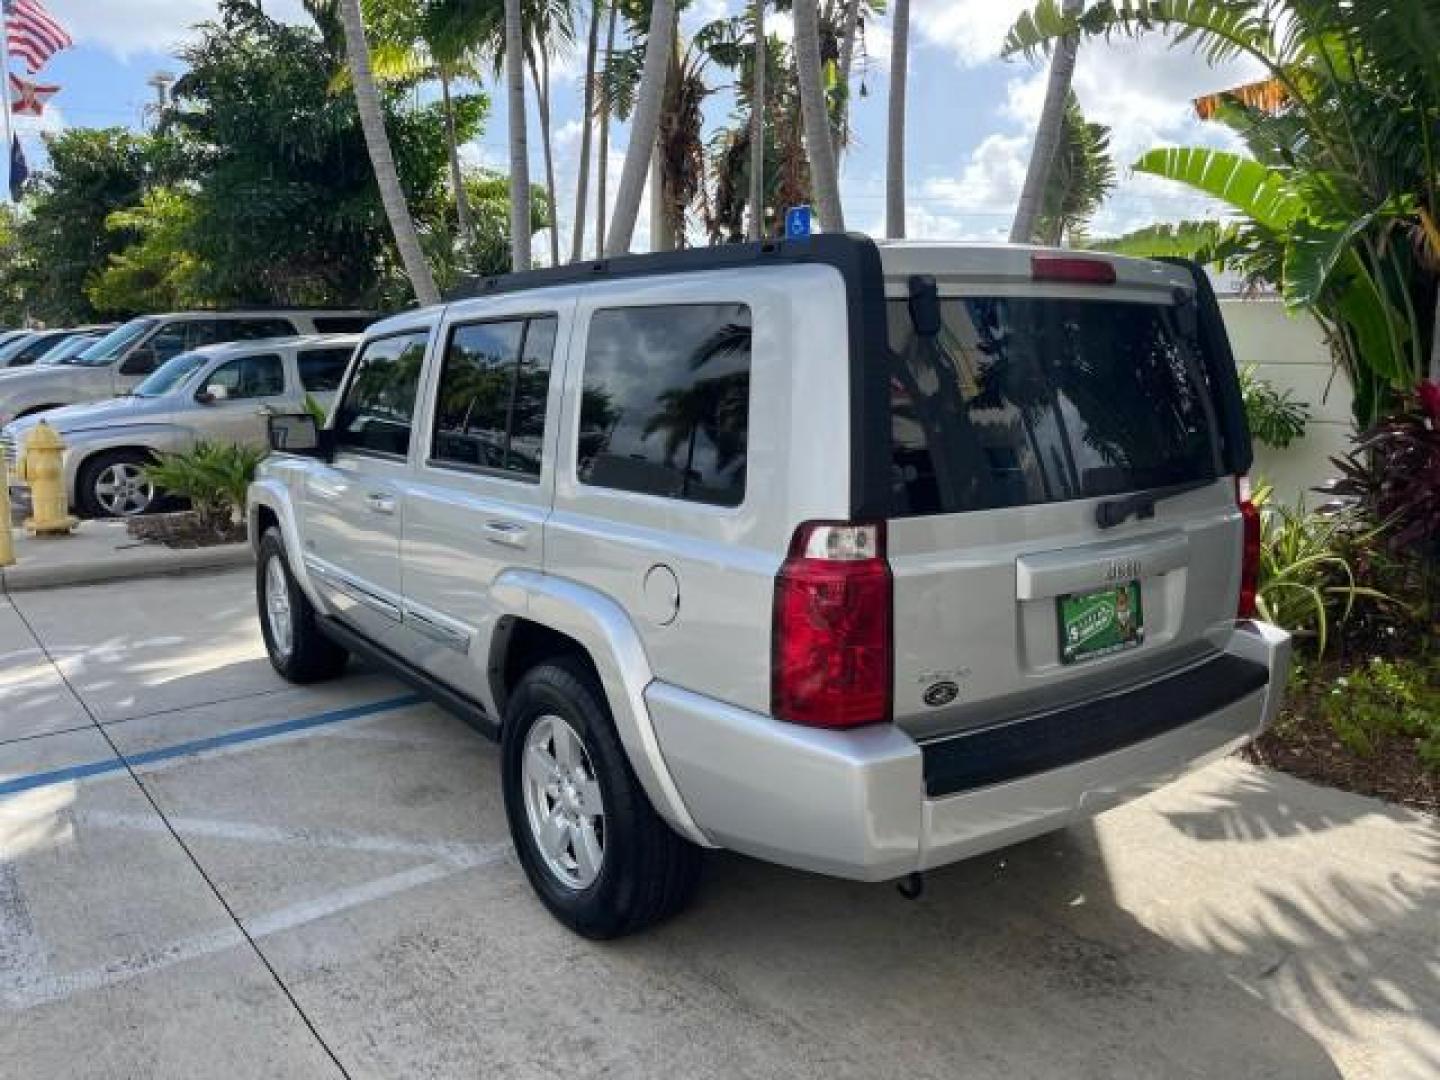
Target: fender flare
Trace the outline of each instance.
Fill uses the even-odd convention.
[[[622,743],[634,771],[656,811],[675,830],[693,842],[706,847],[717,847],[695,823],[665,762],[645,699],[645,690],[655,679],[639,635],[622,607],[607,595],[573,581],[531,570],[511,569],[496,577],[490,592],[501,617],[523,618],[574,638],[587,652],[598,673]],[[491,686],[495,702],[503,701],[503,689]],[[491,659],[492,679],[498,680],[499,667]],[[496,643],[504,641],[504,635],[496,635]]]
[[[252,482],[249,491],[247,510],[248,537],[253,551],[258,555],[262,532],[259,527],[260,511],[262,507],[272,512],[278,520],[291,573],[312,605],[322,612],[328,611],[328,607],[314,585],[306,567],[293,506],[288,489],[280,480],[265,478]]]

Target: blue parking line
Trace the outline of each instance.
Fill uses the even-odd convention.
[[[102,774],[123,771],[128,767],[144,765],[191,755],[213,749],[264,740],[282,735],[393,711],[420,703],[424,700],[419,695],[406,695],[377,702],[340,709],[305,717],[242,729],[222,735],[190,741],[126,756],[27,775],[0,782],[0,796],[26,791]]]

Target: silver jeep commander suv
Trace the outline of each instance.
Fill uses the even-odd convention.
[[[868,881],[900,878],[1068,825],[1235,750],[1276,715],[1290,662],[1288,635],[1254,619],[1260,524],[1245,483],[1252,456],[1232,357],[1209,282],[1195,266],[1016,247],[873,243],[854,236],[625,258],[483,281],[470,298],[400,316],[371,328],[351,364],[327,429],[300,415],[271,420],[273,455],[250,492],[261,624],[274,667],[297,683],[337,676],[351,652],[381,663],[502,742],[502,791],[518,856],[542,901],[569,927],[594,938],[630,933],[680,908],[694,889],[701,848],[723,847],[794,867]]]

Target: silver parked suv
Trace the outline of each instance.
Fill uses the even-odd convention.
[[[43,420],[64,438],[63,476],[71,507],[85,517],[132,517],[156,509],[158,492],[145,471],[159,453],[188,451],[201,442],[266,447],[268,439],[267,418],[272,413],[289,414],[305,409],[307,396],[323,409],[329,409],[359,338],[353,335],[316,335],[263,341],[249,341],[209,346],[173,357],[126,396],[59,408],[18,420],[0,430],[0,448],[13,463],[30,431]]]
[[[484,281],[473,298],[399,316],[371,329],[353,361],[327,430],[300,416],[272,420],[273,455],[250,493],[261,623],[274,667],[297,683],[338,675],[351,652],[380,662],[501,741],[503,794],[518,855],[542,901],[568,926],[595,938],[632,932],[679,908],[693,891],[700,849],[719,846],[798,868],[869,881],[904,877],[1067,825],[1234,750],[1277,712],[1289,665],[1288,636],[1254,618],[1259,522],[1244,485],[1252,456],[1232,358],[1210,285],[1193,266],[1013,247],[875,243],[850,236],[622,259]]]

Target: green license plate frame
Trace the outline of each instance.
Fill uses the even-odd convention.
[[[1144,642],[1144,614],[1140,581],[1134,580],[1095,590],[1059,596],[1056,601],[1059,653],[1062,664],[1071,665],[1137,648]]]

